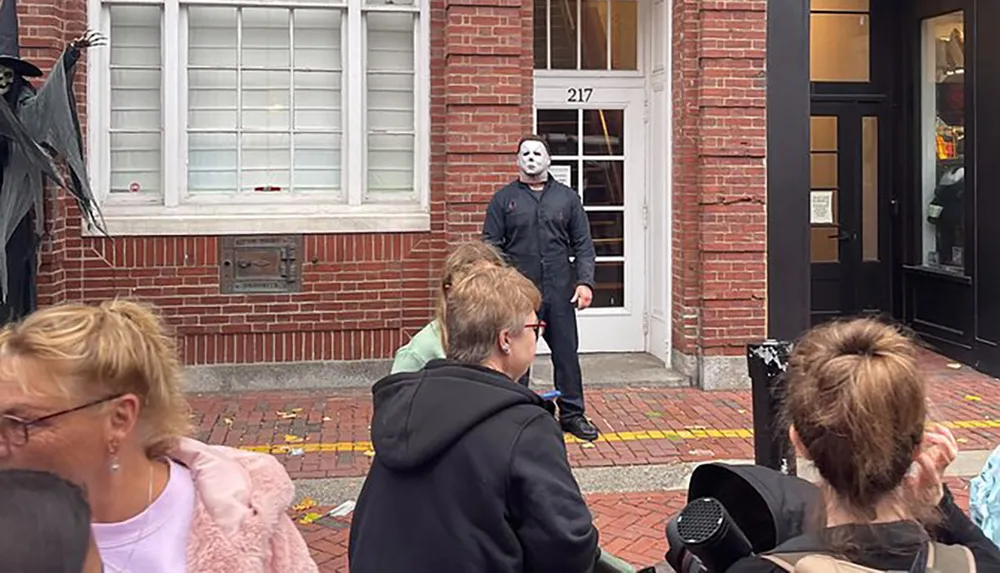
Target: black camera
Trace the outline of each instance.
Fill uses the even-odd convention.
[[[678,573],[723,573],[738,560],[773,549],[780,544],[803,533],[805,522],[819,496],[819,490],[808,481],[761,466],[714,463],[699,466],[692,474],[686,507],[666,523],[666,533],[669,549],[666,555],[667,564]]]

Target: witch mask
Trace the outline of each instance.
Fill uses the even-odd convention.
[[[0,66],[0,96],[6,95],[10,90],[14,82],[14,72],[11,68],[4,66]]]
[[[519,168],[523,179],[533,181],[543,181],[547,179],[549,168],[551,164],[551,159],[548,150],[543,142],[535,140],[526,140],[521,143],[518,153],[517,162]]]

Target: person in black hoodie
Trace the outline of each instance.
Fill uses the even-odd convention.
[[[957,442],[944,426],[928,425],[926,385],[918,366],[914,342],[896,328],[869,318],[828,324],[812,330],[796,344],[789,362],[784,408],[790,436],[798,455],[812,461],[821,477],[819,484],[825,503],[814,531],[783,543],[771,553],[779,557],[797,554],[828,555],[876,570],[908,571],[929,541],[968,549],[978,571],[1000,571],[1000,552],[956,505],[943,480],[944,472],[957,455]],[[728,569],[728,573],[776,573],[788,570],[761,555],[740,560]],[[952,562],[968,565],[970,555],[962,549],[949,549]],[[968,569],[958,566],[936,570],[957,573]]]
[[[567,461],[562,431],[554,418],[551,405],[516,381],[534,361],[536,341],[544,326],[536,317],[541,295],[531,282],[512,268],[483,267],[452,286],[445,305],[445,320],[449,338],[446,360],[432,360],[421,372],[390,374],[373,386],[374,413],[371,428],[375,457],[356,505],[350,533],[349,566],[352,573],[437,572],[513,573],[518,572],[590,573],[599,557],[597,530]]]

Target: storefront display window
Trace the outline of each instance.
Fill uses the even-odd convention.
[[[921,153],[922,209],[922,264],[939,270],[964,274],[965,220],[965,91],[966,87],[964,13],[959,11],[924,20],[922,30],[922,58],[920,99],[922,143]]]

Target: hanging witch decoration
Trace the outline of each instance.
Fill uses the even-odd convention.
[[[0,234],[5,248],[0,250],[0,287],[2,294],[0,309],[0,323],[17,320],[35,309],[36,250],[43,231],[43,192],[46,180],[50,180],[73,195],[78,202],[85,224],[102,230],[99,211],[90,188],[84,157],[84,148],[73,88],[75,67],[83,51],[91,47],[106,45],[105,35],[91,31],[72,41],[64,50],[41,87],[37,89],[28,80],[44,75],[37,66],[20,58],[16,0],[0,0],[0,100],[0,187]],[[65,164],[65,171],[60,169],[59,163]]]

